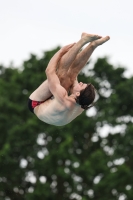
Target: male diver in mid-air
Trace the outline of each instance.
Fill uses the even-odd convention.
[[[69,123],[78,116],[85,110],[91,106],[94,101],[95,97],[95,88],[91,83],[87,84],[86,83],[78,82],[77,78],[80,71],[84,67],[91,55],[95,48],[109,40],[110,38],[109,36],[103,37],[93,34],[82,33],[81,38],[78,42],[65,46],[58,51],[51,59],[45,71],[46,73],[47,79],[30,95],[28,104],[30,111],[34,113],[40,120],[48,124],[57,126],[61,126],[65,125]],[[82,47],[87,44],[88,42],[89,44],[82,51]]]

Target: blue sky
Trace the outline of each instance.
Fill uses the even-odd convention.
[[[16,67],[20,67],[23,61],[29,58],[30,53],[34,53],[39,56],[41,56],[43,51],[52,49],[59,45],[63,46],[69,43],[78,41],[82,32],[95,33],[104,36],[108,35],[112,38],[108,42],[96,49],[92,56],[92,61],[96,61],[97,57],[109,56],[111,64],[120,65],[128,69],[126,75],[133,75],[133,51],[132,47],[133,43],[133,11],[132,13],[133,4],[131,0],[100,0],[102,1],[96,0],[91,1],[87,0],[46,0],[0,0],[0,63],[6,66],[12,61]]]

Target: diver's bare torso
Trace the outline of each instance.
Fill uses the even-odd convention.
[[[69,101],[64,103],[59,103],[56,99],[52,98],[54,99],[50,99],[34,108],[34,112],[39,119],[44,122],[48,124],[54,125],[57,126],[62,126],[67,124],[77,117],[79,115],[84,111],[79,104],[75,104],[74,100],[70,99],[66,101]]]

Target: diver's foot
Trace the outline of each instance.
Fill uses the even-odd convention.
[[[94,41],[91,42],[91,45],[95,47],[96,47],[103,44],[103,43],[107,42],[110,38],[109,36],[105,36],[107,37],[103,37]]]
[[[94,41],[101,38],[103,37],[95,34],[92,34],[82,33],[81,37],[86,43]]]

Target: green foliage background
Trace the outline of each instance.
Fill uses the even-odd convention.
[[[27,101],[28,97],[46,78],[45,69],[50,59],[59,48],[45,52],[41,59],[35,55],[31,55],[29,60],[25,61],[21,69],[17,69],[10,66],[7,68],[1,65],[0,68],[0,200],[56,200],[72,199],[83,200],[95,199],[96,200],[122,200],[126,199],[133,200],[133,149],[133,117],[133,77],[126,79],[124,75],[125,69],[121,67],[112,66],[109,62],[107,58],[99,58],[92,69],[89,69],[89,63],[79,76],[79,80],[86,82],[90,82],[94,84],[97,90],[98,96],[98,100],[95,105],[96,115],[89,117],[84,113],[69,124],[63,127],[57,127],[46,124],[37,119],[27,108]],[[106,132],[106,136],[102,136],[103,127],[110,127]],[[115,135],[111,133],[111,127],[116,128]]]

